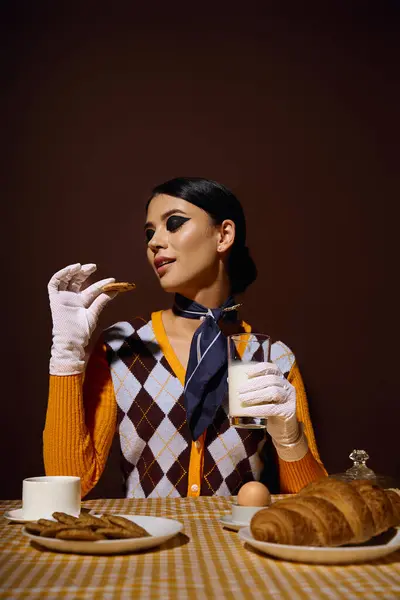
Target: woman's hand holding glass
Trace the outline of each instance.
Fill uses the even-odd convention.
[[[239,398],[243,407],[242,414],[249,417],[267,418],[267,431],[271,435],[280,457],[288,461],[300,460],[306,453],[308,449],[307,441],[297,420],[296,413],[296,389],[289,382],[275,364],[270,362],[260,362],[253,364],[249,363],[246,372],[249,380],[238,389]]]
[[[86,280],[97,270],[96,264],[83,264],[77,263],[66,267],[55,273],[48,283],[48,289],[53,325],[53,340],[50,363],[50,375],[70,375],[82,373],[85,368],[85,350],[96,325],[101,312],[108,303],[116,296],[116,292],[110,293],[103,293],[102,289],[104,285],[115,282],[114,278],[104,279],[84,288]]]

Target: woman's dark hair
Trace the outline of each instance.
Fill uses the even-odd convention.
[[[231,294],[242,293],[257,277],[257,269],[246,245],[246,224],[243,209],[239,201],[233,193],[223,185],[211,180],[200,178],[174,178],[154,188],[146,206],[146,210],[153,197],[163,194],[182,199],[203,209],[209,214],[215,225],[221,224],[226,219],[232,220],[235,224],[236,233],[234,242],[229,256],[227,268],[231,284]]]

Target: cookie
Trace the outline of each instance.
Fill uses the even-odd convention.
[[[56,537],[57,533],[58,533],[66,529],[68,529],[68,525],[58,523],[54,523],[53,526],[49,527],[45,527],[39,532],[40,537],[49,537],[53,538]]]
[[[120,527],[136,534],[136,535],[131,537],[145,537],[150,535],[145,529],[133,522],[123,517],[119,516],[105,514],[102,517],[109,521],[110,524],[114,526]]]
[[[58,539],[68,540],[85,541],[94,541],[103,540],[107,538],[105,536],[91,530],[87,528],[70,528],[68,529],[64,529],[58,532],[55,536]]]
[[[25,526],[26,531],[32,534],[34,534],[39,535],[44,528],[45,530],[45,525],[37,523],[27,523]]]
[[[55,512],[51,515],[60,523],[71,525],[72,525],[76,524],[79,520],[79,518],[62,512]]]
[[[109,539],[125,539],[143,537],[145,536],[140,535],[135,535],[135,532],[132,530],[122,528],[114,527],[110,527],[106,528],[101,528],[95,531],[99,534],[104,536]]]
[[[86,513],[80,516],[76,524],[81,524],[86,527],[90,527],[90,528],[95,530],[101,527],[108,527],[109,523],[104,519],[100,517],[96,517],[90,514]]]
[[[42,518],[37,521],[38,524],[43,526],[50,527],[51,527],[57,524],[58,523],[52,520]]]
[[[124,282],[115,282],[113,283],[107,284],[103,286],[102,291],[105,292],[125,292],[130,291],[136,288],[136,286],[134,283]]]

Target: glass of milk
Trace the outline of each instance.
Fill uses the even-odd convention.
[[[229,416],[231,425],[238,428],[248,428],[250,429],[266,427],[267,421],[266,417],[248,417],[243,414],[245,411],[240,400],[237,390],[248,381],[247,373],[249,365],[259,362],[271,362],[270,356],[271,348],[271,341],[269,336],[263,334],[251,333],[242,333],[228,336],[227,340],[228,346],[228,378],[229,400]]]

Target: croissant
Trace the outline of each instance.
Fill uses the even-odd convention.
[[[400,496],[396,491],[383,489],[367,480],[356,480],[349,483],[333,479],[327,478],[309,484],[294,496],[277,501],[268,508],[260,510],[251,518],[250,529],[255,539],[262,541],[294,545],[333,546],[362,543],[392,527],[400,525]]]

